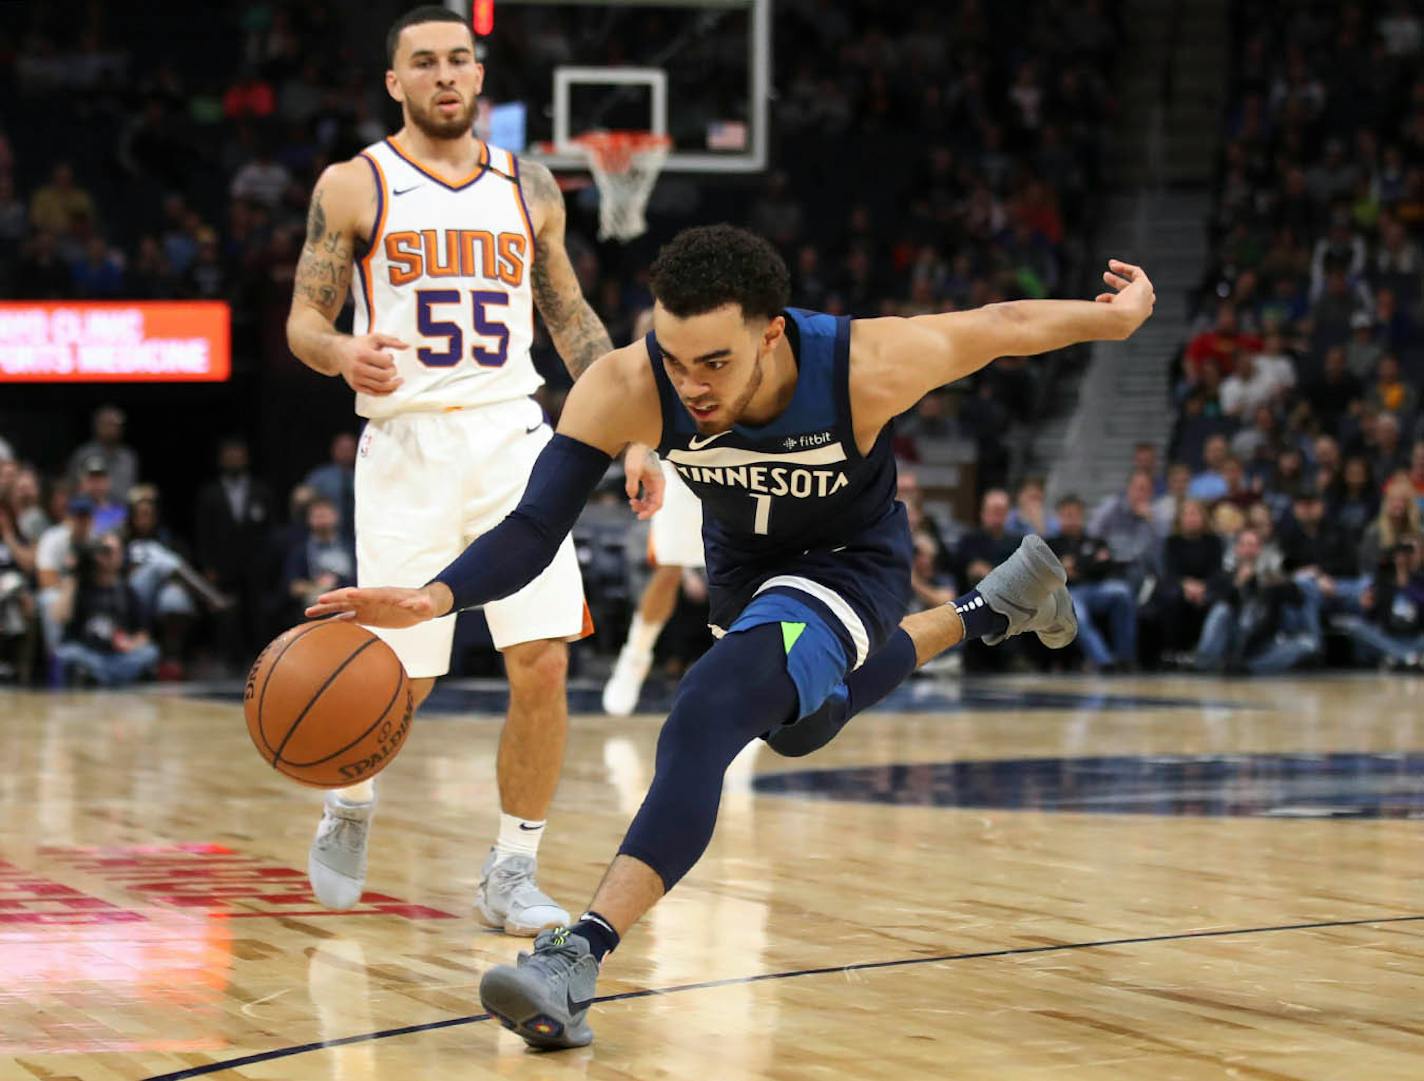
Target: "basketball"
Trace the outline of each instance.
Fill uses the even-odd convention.
[[[245,683],[244,706],[249,735],[265,761],[281,773],[303,784],[323,788],[341,788],[374,776],[394,758],[409,732],[412,702],[408,676],[392,648],[368,630],[352,622],[327,620],[302,624],[279,635],[257,656]]]

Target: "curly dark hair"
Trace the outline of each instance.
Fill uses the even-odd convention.
[[[655,297],[665,310],[680,318],[706,313],[729,303],[739,304],[745,317],[775,317],[789,304],[789,273],[783,260],[769,242],[757,234],[728,224],[687,228],[662,247],[650,270],[650,286]]]
[[[400,16],[391,24],[386,37],[387,66],[393,66],[400,33],[407,27],[430,22],[452,22],[468,26],[467,20],[445,7],[435,4],[427,4],[411,9]],[[471,29],[472,40],[474,35]]]

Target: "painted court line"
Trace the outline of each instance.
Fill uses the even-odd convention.
[[[614,1002],[792,978],[981,959],[1031,955],[1075,950],[1282,932],[1424,921],[1424,914],[1215,930],[1197,931],[1041,946],[1023,947],[802,969],[626,992],[595,998],[594,1003]],[[482,1022],[492,1020],[489,1013],[471,1015],[377,1031],[332,1040],[296,1045],[154,1076],[145,1081],[178,1081],[320,1050]]]

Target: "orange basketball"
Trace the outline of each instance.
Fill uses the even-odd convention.
[[[374,776],[392,760],[408,735],[413,707],[409,680],[399,659],[387,644],[365,628],[348,621],[325,620],[298,625],[273,640],[256,659],[245,682],[244,707],[250,737],[266,762],[288,777],[313,787],[340,788]]]

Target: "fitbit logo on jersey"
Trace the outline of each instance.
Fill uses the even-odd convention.
[[[850,484],[845,474],[836,470],[799,468],[787,466],[751,465],[716,467],[697,466],[674,463],[678,472],[688,483],[743,488],[757,494],[798,498],[824,498],[834,494]]]
[[[822,446],[830,443],[833,438],[832,432],[821,432],[788,437],[781,443],[789,450]]]

